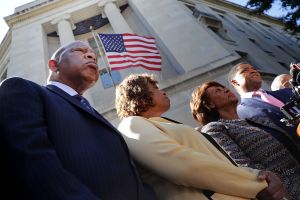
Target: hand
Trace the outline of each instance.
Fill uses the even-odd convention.
[[[273,173],[269,171],[260,171],[258,176],[258,180],[262,180],[260,181],[266,180],[267,184],[268,182],[268,187],[259,192],[256,197],[261,200],[283,200],[283,199],[287,200],[288,195],[279,177]]]

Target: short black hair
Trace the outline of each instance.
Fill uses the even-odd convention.
[[[60,63],[62,56],[62,55],[65,51],[66,50],[66,46],[64,46],[60,48],[54,52],[51,58],[51,59],[57,61],[55,62]]]
[[[239,66],[244,64],[248,64],[250,63],[243,62],[241,63],[239,63],[233,66],[231,69],[228,74],[228,81],[230,86],[231,84],[231,80],[233,80],[233,79],[236,75],[238,71]]]

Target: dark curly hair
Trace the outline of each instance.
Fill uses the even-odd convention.
[[[208,97],[206,92],[208,88],[216,86],[217,87],[224,87],[224,86],[217,82],[213,81],[209,81],[204,83],[200,86],[196,88],[192,94],[192,96],[190,102],[190,106],[192,115],[194,119],[198,121],[201,125],[205,125],[209,123],[210,122],[219,120],[220,116],[218,112],[215,108],[210,108],[209,106]]]
[[[115,104],[118,115],[120,119],[130,116],[140,116],[141,113],[147,111],[150,107],[154,106],[153,100],[152,98],[152,94],[149,90],[148,84],[155,86],[157,86],[157,81],[155,80],[153,75],[143,74],[134,74],[129,76],[121,82],[121,84],[117,86],[116,91],[116,95]]]

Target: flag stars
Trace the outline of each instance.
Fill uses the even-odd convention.
[[[121,34],[100,34],[100,37],[105,48],[107,52],[122,52],[126,51],[126,47],[125,49],[123,38]]]

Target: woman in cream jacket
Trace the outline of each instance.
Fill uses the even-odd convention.
[[[262,172],[260,179],[266,180],[258,180],[258,175],[259,171],[249,168],[245,169],[236,167],[198,132],[191,127],[181,124],[175,123],[159,117],[170,108],[170,102],[165,92],[158,89],[157,83],[151,76],[144,74],[139,75],[132,75],[127,78],[117,87],[116,96],[116,108],[119,116],[122,120],[118,128],[123,135],[131,153],[138,164],[143,179],[153,187],[160,200],[195,200],[218,199],[223,200],[252,199],[256,198],[263,199],[282,199],[285,195],[285,191],[277,176],[269,172]]]

